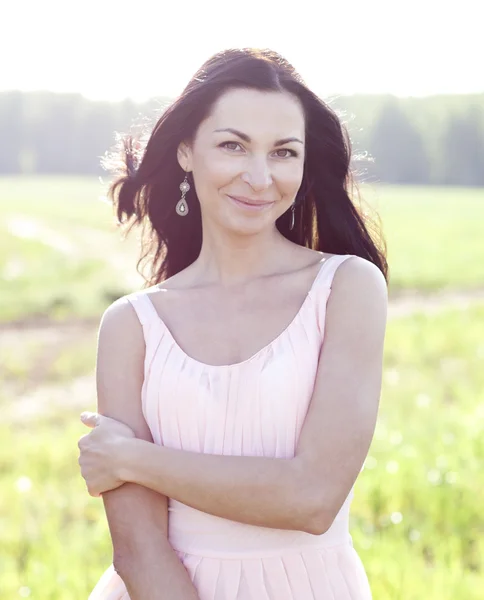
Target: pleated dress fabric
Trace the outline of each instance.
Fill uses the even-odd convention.
[[[326,306],[337,267],[353,255],[334,255],[324,260],[302,305],[291,323],[271,342],[248,359],[236,364],[213,366],[189,357],[178,344],[159,316],[145,290],[124,296],[133,306],[142,325],[146,344],[144,383],[142,389],[142,410],[156,444],[194,452],[232,456],[255,456],[277,458],[293,458],[312,395],[324,333]],[[349,511],[354,492],[353,487],[329,530],[321,535],[249,525],[205,513],[168,498],[168,534],[171,545],[188,572],[201,600],[372,600],[367,576],[359,556],[354,548],[349,530]],[[88,600],[130,600],[125,585],[111,564],[91,594]]]

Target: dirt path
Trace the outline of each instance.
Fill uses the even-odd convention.
[[[418,292],[411,292],[399,294],[398,296],[389,298],[388,313],[389,318],[396,318],[408,316],[417,313],[433,314],[451,309],[464,310],[473,305],[484,303],[484,287],[483,289],[443,291],[442,292],[425,294]]]

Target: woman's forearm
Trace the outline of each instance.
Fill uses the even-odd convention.
[[[165,549],[155,557],[149,557],[143,549],[130,559],[119,561],[114,565],[117,572],[123,581],[125,585],[131,600],[181,600],[199,600],[199,596],[186,569],[167,540]]]
[[[312,509],[312,499],[296,459],[275,459],[260,457],[223,456],[190,452],[165,447],[134,438],[124,445],[120,463],[120,476],[122,480],[140,484],[201,511],[236,521],[260,526],[313,532]]]

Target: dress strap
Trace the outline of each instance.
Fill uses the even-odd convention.
[[[343,255],[334,255],[325,261],[317,277],[318,281],[318,286],[323,286],[327,287],[331,289],[332,284],[335,273],[339,266],[349,258],[355,255],[348,254]]]
[[[345,255],[334,255],[325,262],[318,275],[318,288],[323,290],[319,296],[316,306],[316,315],[319,332],[324,339],[324,337],[327,303],[330,295],[334,276],[339,266],[349,258],[350,258],[356,255],[347,254]]]
[[[155,320],[158,321],[159,317],[153,304],[145,292],[134,292],[126,296],[126,299],[130,302],[134,309],[142,326],[148,325]]]
[[[138,291],[126,295],[125,298],[131,304],[135,311],[142,326],[143,334],[145,345],[144,374],[146,378],[161,340],[158,327],[152,326],[160,323],[160,319],[156,310],[147,293],[143,291]]]

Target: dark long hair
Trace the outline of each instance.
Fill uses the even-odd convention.
[[[388,267],[386,259],[386,246],[379,227],[369,216],[370,210],[363,212],[357,208],[354,197],[361,199],[350,165],[351,145],[348,131],[332,108],[308,89],[300,76],[284,58],[272,50],[245,49],[229,49],[214,55],[197,71],[181,94],[161,115],[146,141],[131,134],[119,136],[117,146],[103,161],[105,168],[112,170],[116,176],[109,188],[108,197],[112,200],[119,224],[128,225],[126,235],[135,224],[142,227],[142,253],[137,265],[138,270],[142,261],[148,258],[151,270],[144,287],[154,285],[179,272],[195,261],[201,251],[202,229],[200,206],[193,183],[193,179],[189,173],[190,190],[186,197],[190,212],[181,218],[174,210],[181,195],[179,187],[185,174],[177,161],[177,149],[181,141],[190,143],[194,138],[199,125],[209,114],[216,100],[229,89],[240,88],[291,93],[299,99],[305,115],[306,145],[304,171],[301,185],[296,197],[294,229],[289,228],[291,210],[277,218],[276,226],[281,234],[299,245],[333,254],[355,254],[378,265],[388,282]]]

